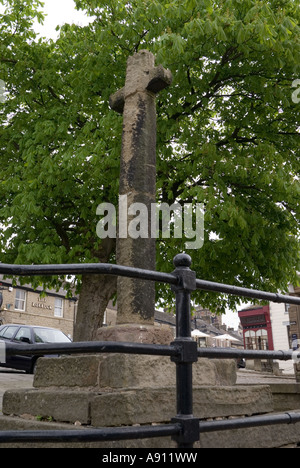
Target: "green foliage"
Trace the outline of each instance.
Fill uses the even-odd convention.
[[[124,84],[127,57],[145,47],[157,55],[157,62],[171,69],[175,83],[158,96],[158,166],[157,199],[168,203],[196,201],[205,205],[205,240],[203,249],[190,252],[197,275],[205,279],[271,290],[285,289],[288,283],[294,281],[299,264],[299,105],[292,102],[292,82],[300,76],[299,8],[293,0],[159,0],[109,0],[75,0],[76,6],[94,18],[89,26],[64,25],[56,42],[36,38],[32,25],[35,18],[42,22],[39,1],[1,0],[7,11],[1,16],[0,77],[7,85],[10,97],[0,107],[0,223],[5,226],[0,235],[1,260],[5,262],[28,263],[95,262],[103,258],[101,242],[96,236],[96,207],[103,202],[117,203],[122,118],[111,111],[108,105],[109,96]],[[172,257],[184,248],[184,239],[158,240],[157,269],[172,270]],[[227,305],[233,306],[236,300],[199,292],[201,304],[222,310]],[[158,294],[168,300],[168,293],[159,287]],[[115,261],[112,250],[109,261]]]

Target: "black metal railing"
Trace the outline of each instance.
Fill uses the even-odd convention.
[[[201,421],[193,415],[193,365],[201,357],[231,359],[242,358],[288,360],[300,358],[300,352],[284,351],[258,351],[216,348],[197,348],[196,342],[191,339],[191,293],[197,289],[219,292],[248,298],[300,305],[300,298],[237,287],[197,279],[195,272],[191,270],[191,258],[185,254],[179,254],[174,258],[175,271],[171,274],[108,264],[54,265],[29,266],[0,264],[0,274],[20,276],[76,274],[100,274],[130,277],[169,284],[176,295],[176,340],[169,345],[160,345],[116,342],[85,342],[65,344],[14,345],[10,343],[5,343],[5,355],[10,356],[18,354],[41,356],[55,354],[118,353],[169,356],[176,366],[177,414],[168,424],[133,427],[82,429],[78,430],[24,431],[0,431],[0,443],[36,442],[98,442],[165,437],[172,437],[177,443],[178,448],[192,448],[199,439],[201,433],[240,428],[300,422],[300,413],[295,412],[275,415],[267,415],[212,422]]]

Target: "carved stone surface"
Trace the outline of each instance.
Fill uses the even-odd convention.
[[[172,83],[172,74],[161,66],[155,67],[155,58],[148,50],[143,50],[128,59],[125,86],[110,97],[110,105],[113,110],[123,114],[123,130],[119,194],[127,196],[128,207],[136,203],[142,203],[148,210],[148,237],[133,239],[127,234],[127,228],[133,217],[128,216],[127,226],[121,228],[126,234],[117,237],[117,264],[151,270],[155,270],[156,257],[155,238],[151,238],[151,204],[156,202],[156,94]],[[154,324],[155,296],[155,284],[148,281],[118,277],[118,311],[117,320],[118,324],[133,323]]]

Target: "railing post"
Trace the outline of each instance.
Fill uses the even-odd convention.
[[[196,273],[190,269],[192,261],[190,256],[186,254],[179,254],[174,259],[174,264],[176,268],[173,273],[178,279],[178,284],[172,288],[176,295],[176,341],[171,344],[178,348],[178,356],[170,359],[176,363],[176,382],[177,404],[177,417],[172,420],[172,422],[180,423],[182,427],[182,434],[173,438],[177,443],[179,448],[193,448],[194,443],[199,440],[200,435],[199,428],[199,419],[194,418],[193,413],[193,363],[198,361],[197,348],[197,343],[192,340],[191,335],[191,292],[196,290]]]

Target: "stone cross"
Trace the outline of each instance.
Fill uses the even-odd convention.
[[[135,238],[130,237],[127,229],[133,218],[125,212],[135,203],[143,203],[148,209],[147,213],[151,216],[151,203],[156,203],[156,94],[171,84],[172,80],[172,73],[161,66],[155,67],[155,56],[147,50],[143,50],[128,59],[125,87],[120,90],[110,97],[110,105],[113,110],[123,114],[123,127],[119,199],[126,200],[126,204],[119,207],[120,216],[126,215],[126,226],[119,227],[119,234],[117,240],[117,264],[151,270],[156,270],[156,260],[155,239],[151,237],[151,223],[148,217],[148,235],[144,232],[141,237]],[[154,324],[155,298],[155,286],[153,282],[124,278],[118,278],[118,307],[117,324]],[[136,212],[135,217],[140,213]]]

